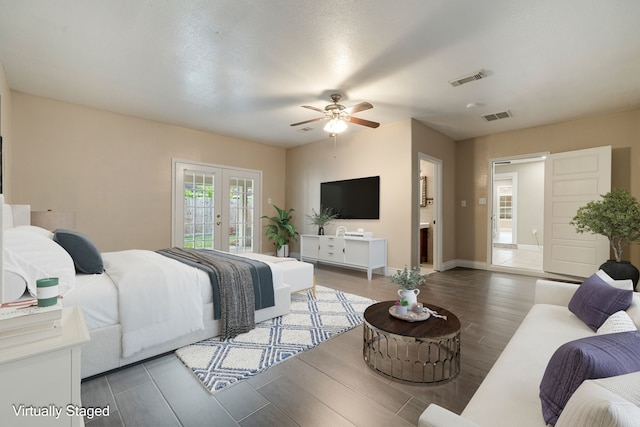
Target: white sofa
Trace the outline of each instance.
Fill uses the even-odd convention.
[[[541,381],[548,363],[554,353],[562,344],[581,338],[592,336],[597,334],[568,310],[568,304],[579,285],[540,279],[536,284],[534,305],[462,413],[458,415],[433,403],[424,411],[419,420],[419,427],[508,427],[545,426],[539,394]],[[640,294],[635,291],[631,306],[625,311],[640,330]],[[631,403],[631,410],[639,410],[634,414],[640,414],[639,373],[632,375],[636,394]],[[636,418],[638,424],[630,425],[640,425],[640,418]],[[593,388],[594,384],[584,385]]]

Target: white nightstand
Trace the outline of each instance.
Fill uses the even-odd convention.
[[[0,350],[0,418],[2,426],[84,426],[83,416],[69,415],[70,411],[74,414],[76,408],[82,411],[80,394],[81,378],[80,346],[90,340],[81,307],[75,306],[63,309],[63,324],[61,336],[27,344],[7,348]],[[59,409],[59,417],[55,415]]]

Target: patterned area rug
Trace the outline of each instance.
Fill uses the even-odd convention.
[[[215,393],[232,384],[255,375],[288,358],[316,346],[327,339],[356,327],[362,323],[364,309],[377,301],[316,285],[316,299],[312,295],[312,291],[300,292],[292,295],[291,312],[287,315],[258,323],[253,331],[225,340],[213,338],[176,350],[176,354],[191,370],[210,393]]]

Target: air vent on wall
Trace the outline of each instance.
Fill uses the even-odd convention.
[[[489,122],[510,117],[512,116],[510,112],[508,111],[509,110],[501,112],[484,115],[481,117],[485,120]]]
[[[460,86],[460,85],[474,81],[482,79],[486,77],[486,75],[481,69],[480,71],[473,73],[472,74],[455,79],[449,81],[449,84],[454,87]]]

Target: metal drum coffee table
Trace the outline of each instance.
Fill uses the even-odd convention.
[[[424,305],[441,315],[446,316],[446,320],[439,317],[430,316],[428,319],[420,321],[408,321],[392,316],[390,309],[396,301],[384,301],[369,306],[364,313],[363,357],[369,366],[376,371],[388,377],[405,382],[416,383],[437,383],[454,378],[460,372],[460,321],[454,314],[442,308],[429,304]]]

